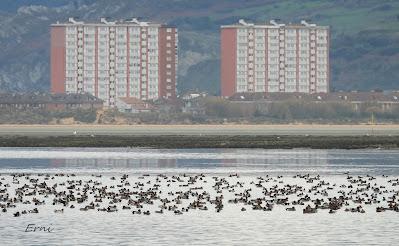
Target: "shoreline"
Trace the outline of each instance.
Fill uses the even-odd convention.
[[[399,148],[399,136],[309,136],[293,135],[289,136],[283,135],[238,135],[234,136],[220,135],[208,135],[204,136],[198,135],[151,135],[143,136],[89,135],[78,135],[74,136],[0,136],[0,147],[97,147],[101,148],[118,147],[133,147],[150,148],[173,149],[204,148],[241,148],[280,149],[309,148],[310,149],[373,149],[377,148],[392,149]]]
[[[316,136],[365,136],[369,135],[388,136],[399,135],[399,124],[367,125],[336,125],[306,124],[287,124],[255,125],[245,124],[239,125],[235,124],[211,125],[136,125],[85,125],[0,125],[0,136],[60,136],[91,135],[100,136],[104,135],[111,136],[147,136],[180,135],[193,136],[197,135],[202,136],[215,136],[219,135],[226,136],[246,136],[250,135],[255,136],[272,136],[276,135],[285,136],[305,136],[309,135]]]

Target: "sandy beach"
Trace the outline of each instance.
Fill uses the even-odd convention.
[[[13,135],[34,136],[56,136],[79,135],[120,135],[124,136],[129,135],[225,135],[304,135],[327,136],[347,136],[370,135],[399,135],[399,125],[390,125],[386,124],[382,125],[333,125],[311,124],[263,125],[164,125],[85,125],[0,125],[0,135],[5,136]]]

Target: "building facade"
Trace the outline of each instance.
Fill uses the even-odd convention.
[[[308,93],[328,93],[330,76],[329,67],[329,26],[319,26],[302,21],[301,24],[293,25],[280,24],[272,20],[269,24],[253,24],[240,20],[237,25],[221,26],[221,96],[231,96],[236,93],[251,92],[284,92],[291,93],[295,92]]]
[[[87,92],[103,100],[105,106],[114,107],[118,97],[132,97],[142,100],[153,100],[161,98],[176,98],[178,32],[176,28],[158,23],[142,22],[135,19],[124,21],[108,21],[103,17],[99,23],[84,23],[70,18],[68,23],[59,23],[51,25],[51,88],[53,93],[80,93]]]

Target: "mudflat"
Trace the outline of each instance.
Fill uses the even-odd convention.
[[[341,125],[302,124],[272,125],[246,125],[230,124],[228,125],[0,125],[0,136],[10,136],[14,135],[23,136],[56,136],[89,135],[143,136],[174,135],[187,135],[191,136],[196,135],[222,135],[231,136],[254,135],[286,135],[297,136],[301,135],[326,136],[351,136],[374,135],[383,135],[387,136],[394,135],[399,135],[399,125]]]
[[[125,136],[117,135],[77,135],[73,136],[0,136],[0,147],[134,147],[175,149],[186,148],[252,148],[275,149],[307,148],[316,149],[351,149],[376,148],[395,149],[399,147],[399,136],[395,135],[389,136],[378,135],[364,136],[318,136],[310,135],[306,136],[296,135],[238,135],[234,136],[228,135],[149,135],[145,136],[135,135],[129,135]]]

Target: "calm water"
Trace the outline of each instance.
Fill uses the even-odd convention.
[[[19,217],[13,217],[11,213],[0,213],[0,245],[52,245],[56,244],[69,245],[151,245],[155,244],[188,245],[314,245],[397,245],[399,238],[397,231],[399,227],[399,213],[391,212],[375,213],[375,208],[368,210],[364,214],[340,212],[333,214],[323,211],[316,214],[303,214],[302,211],[288,212],[278,207],[271,212],[249,211],[244,213],[232,206],[228,206],[218,214],[213,211],[195,211],[178,216],[171,214],[151,214],[151,216],[134,216],[130,212],[122,211],[115,213],[100,213],[93,211],[68,210],[61,214],[55,214],[52,208],[43,208],[39,214],[29,214]],[[35,175],[42,173],[75,173],[79,179],[88,180],[93,178],[91,174],[102,174],[102,182],[109,182],[111,176],[116,175],[129,174],[132,182],[143,174],[150,174],[149,180],[157,174],[175,175],[204,173],[210,181],[212,177],[226,177],[230,174],[237,173],[241,175],[240,180],[248,184],[259,176],[284,176],[281,180],[290,184],[300,182],[291,177],[296,174],[320,175],[329,182],[340,184],[346,182],[346,171],[353,175],[372,175],[378,177],[377,181],[386,186],[386,179],[381,175],[387,175],[391,178],[399,177],[399,150],[264,150],[222,149],[164,150],[152,149],[115,149],[37,148],[33,149],[19,148],[0,148],[0,172],[4,182],[11,181],[11,173],[31,173]],[[36,232],[32,233],[24,232],[28,224],[54,227],[53,233]],[[170,187],[176,191],[179,187]]]

